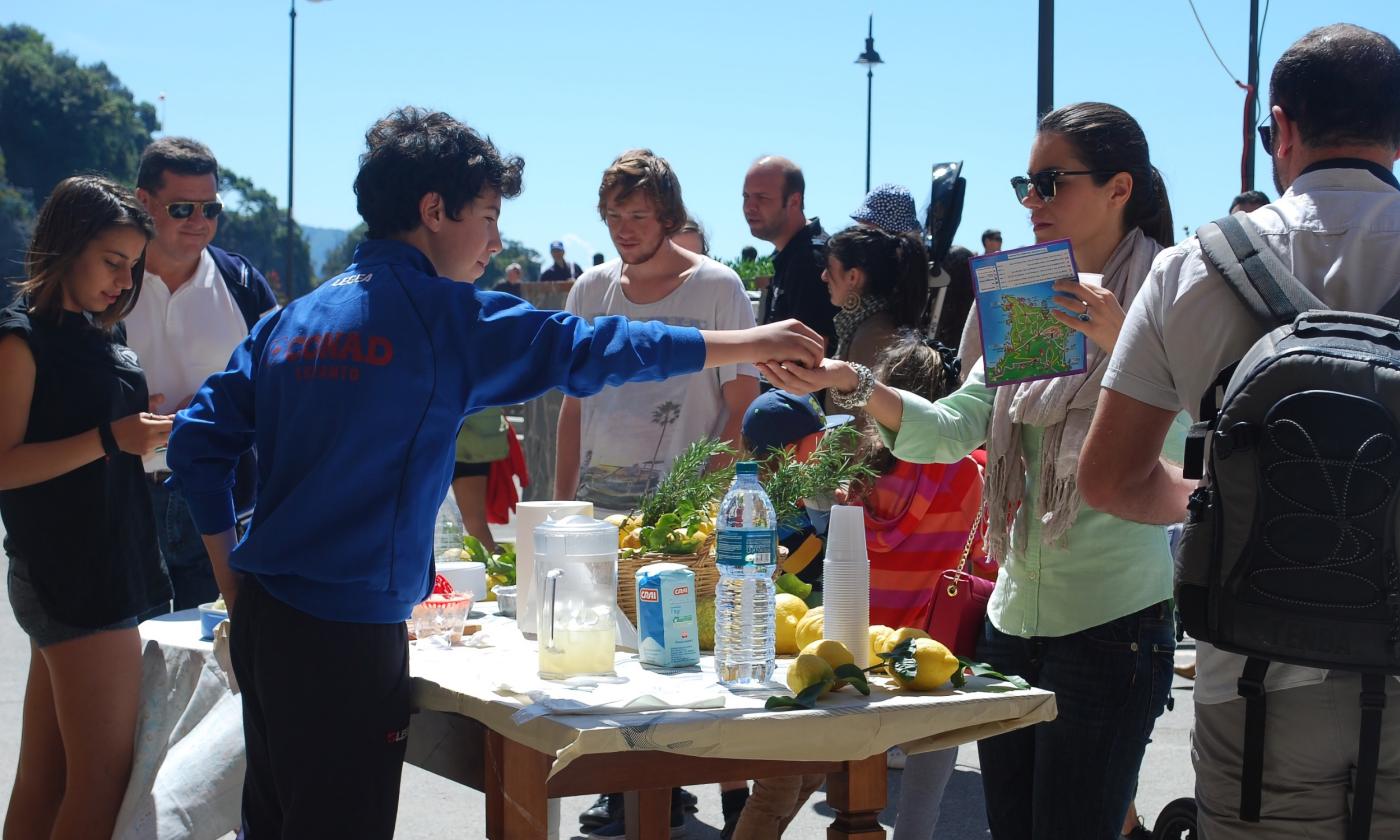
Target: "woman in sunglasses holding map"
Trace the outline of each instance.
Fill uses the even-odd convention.
[[[1166,191],[1138,122],[1116,106],[1079,102],[1043,116],[1030,151],[1028,174],[1011,180],[1017,198],[1028,211],[1037,242],[1070,239],[1079,271],[1102,275],[1102,285],[1059,284],[1060,322],[1083,332],[1090,339],[1086,373],[990,388],[978,361],[959,390],[934,402],[880,385],[862,366],[825,359],[819,368],[761,366],[775,386],[799,393],[825,389],[838,407],[863,408],[879,425],[894,457],[910,462],[953,463],[984,444],[989,452],[985,493],[988,551],[1002,563],[976,658],[1056,693],[1058,716],[1054,721],[978,742],[989,825],[995,838],[1106,840],[1120,836],[1147,741],[1168,696],[1175,636],[1172,606],[1172,566],[1164,528],[1128,522],[1084,507],[1076,487],[1079,453],[1093,415],[1101,380],[1125,310],[1141,285],[1156,253],[1171,242],[1171,213]]]
[[[147,413],[149,396],[144,375],[120,325],[141,290],[147,242],[156,234],[151,218],[127,189],[98,176],[75,176],[58,183],[39,214],[16,301],[0,312],[0,512],[7,532],[8,592],[15,619],[30,641],[30,663],[23,707],[19,761],[4,826],[5,837],[110,837],[131,769],[139,702],[142,654],[136,616],[170,599],[170,584],[157,546],[155,518],[146,492],[142,458],[167,442],[172,418]]]

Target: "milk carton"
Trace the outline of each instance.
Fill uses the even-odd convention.
[[[674,563],[655,563],[643,567],[636,572],[638,621],[639,657],[643,664],[671,668],[697,664],[700,658],[698,629],[696,621],[695,576],[687,566]]]

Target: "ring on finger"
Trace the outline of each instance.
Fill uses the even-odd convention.
[[[1087,311],[1076,316],[1082,322],[1090,322],[1091,318]]]
[[[1081,300],[1081,303],[1084,307],[1085,313],[1089,313],[1090,305],[1087,300]]]

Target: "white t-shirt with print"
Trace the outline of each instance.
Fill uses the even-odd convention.
[[[692,442],[705,437],[719,438],[729,415],[720,388],[740,375],[758,377],[757,368],[748,364],[710,369],[661,381],[629,383],[581,400],[580,477],[576,499],[592,501],[599,509],[631,511],[645,492],[666,475],[673,460]],[[743,329],[755,326],[752,308],[737,273],[707,257],[678,288],[656,303],[640,304],[627,299],[621,280],[622,260],[609,261],[582,274],[570,292],[565,309],[590,320],[602,315],[619,315],[638,320],[658,320],[670,325],[709,330]]]

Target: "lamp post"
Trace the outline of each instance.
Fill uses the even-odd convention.
[[[865,183],[865,190],[868,194],[870,187],[871,149],[871,127],[873,83],[873,66],[884,63],[874,47],[873,32],[873,13],[868,20],[868,34],[865,40],[865,51],[856,59],[855,63],[867,66],[867,137]]]
[[[286,239],[285,284],[289,297],[296,298],[298,289],[293,273],[295,232],[293,219],[294,167],[293,153],[294,147],[294,133],[295,59],[295,48],[296,0],[290,0],[289,15],[290,21],[289,70],[289,115],[288,138],[288,188],[286,230]],[[308,2],[323,2],[323,0],[308,0]]]

